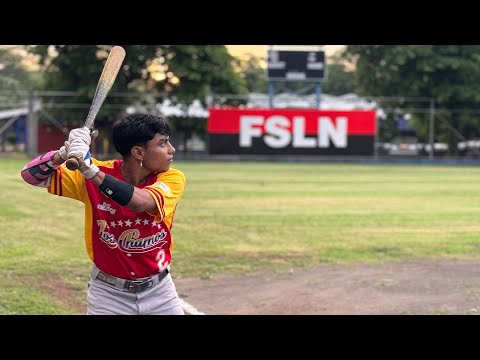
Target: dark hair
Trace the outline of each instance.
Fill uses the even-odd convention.
[[[113,141],[116,151],[121,154],[124,158],[129,156],[133,146],[143,146],[158,133],[169,137],[171,130],[165,119],[159,116],[144,114],[133,114],[114,124],[113,131]]]

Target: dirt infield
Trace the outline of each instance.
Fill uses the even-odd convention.
[[[351,265],[347,266],[323,265],[310,270],[291,269],[289,273],[263,272],[247,276],[217,275],[210,279],[174,278],[180,298],[207,315],[222,314],[238,315],[243,314],[265,314],[274,315],[297,314],[412,314],[432,314],[480,314],[480,267],[478,261],[462,260],[416,260],[407,262],[388,262],[371,265]]]

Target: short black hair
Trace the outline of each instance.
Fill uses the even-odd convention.
[[[113,131],[113,141],[115,149],[119,153],[125,158],[129,156],[131,149],[135,146],[143,146],[157,134],[168,136],[170,136],[171,129],[166,121],[163,117],[145,114],[132,114],[114,124]]]

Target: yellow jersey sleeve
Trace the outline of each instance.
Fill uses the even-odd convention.
[[[148,213],[153,216],[155,216],[155,221],[159,222],[164,221],[170,228],[173,221],[174,214],[178,203],[184,192],[185,191],[186,181],[185,175],[179,169],[170,168],[168,171],[158,174],[157,178],[155,183],[144,188],[154,199],[158,207],[153,211]]]
[[[85,179],[79,171],[72,171],[67,169],[64,163],[58,167],[53,175],[48,188],[48,192],[54,195],[66,197],[84,202],[86,194],[85,185]]]
[[[65,163],[56,169],[52,176],[49,187],[47,188],[49,193],[60,196],[71,198],[82,202],[86,204],[91,203],[87,191],[84,176],[78,171],[72,171],[67,168]],[[91,158],[92,162],[96,165],[105,169],[113,167],[113,161],[99,161],[95,158]]]

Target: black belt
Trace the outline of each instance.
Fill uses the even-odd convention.
[[[128,280],[115,277],[107,274],[101,271],[97,274],[96,279],[122,290],[135,293],[144,291],[152,288],[156,285],[161,282],[170,271],[167,269],[160,273],[150,277],[137,280]]]

